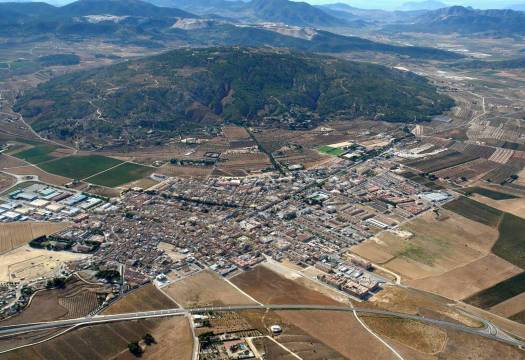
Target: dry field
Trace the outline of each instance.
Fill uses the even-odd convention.
[[[482,290],[490,287],[498,283],[522,272],[521,269],[493,254],[489,254],[479,259],[459,267],[453,269],[440,275],[428,277],[420,279],[407,281],[408,285],[430,292],[437,293],[450,299],[459,300],[466,298]]]
[[[8,172],[17,175],[35,175],[39,177],[39,180],[43,181],[43,182],[59,186],[62,186],[67,183],[71,182],[71,179],[61,176],[48,173],[33,165],[27,165],[29,166],[18,167],[9,169]]]
[[[490,311],[498,315],[508,318],[525,310],[525,292],[504,301],[490,308]]]
[[[272,271],[264,266],[258,266],[253,269],[232,278],[231,281],[237,286],[260,302],[267,304],[339,304],[337,301],[317,291],[308,288],[293,280],[288,279]]]
[[[50,235],[66,228],[71,224],[69,223],[34,222],[17,222],[13,223],[4,223],[0,224],[0,255],[12,250],[22,245],[23,245],[36,238],[45,235]]]
[[[521,198],[501,200],[495,200],[478,194],[474,194],[470,197],[474,200],[497,209],[502,211],[507,212],[520,217],[525,218],[525,199]]]
[[[498,237],[498,231],[488,226],[472,221],[448,211],[442,210],[443,215],[440,220],[435,219],[433,214],[429,212],[402,226],[401,229],[411,232],[414,236],[408,239],[404,239],[390,232],[383,232],[374,238],[352,248],[352,251],[399,274],[403,281],[438,293],[454,299],[460,299],[481,288],[491,286],[516,273],[519,269],[506,261],[489,256],[491,249]],[[475,271],[484,269],[488,266],[496,266],[489,271]]]
[[[227,138],[229,142],[241,140],[245,140],[250,139],[250,135],[248,133],[244,128],[236,126],[225,126],[223,129],[223,133],[226,138]]]
[[[23,278],[27,281],[35,280],[41,277],[53,276],[60,268],[62,264],[68,261],[76,260],[88,257],[90,255],[77,254],[69,252],[56,252],[40,249],[34,249],[27,246],[21,246],[7,253],[0,255],[0,281],[18,281]]]
[[[9,156],[4,154],[0,154],[0,169],[7,169],[15,167],[24,166],[29,165],[24,161],[13,156]]]
[[[2,173],[0,173],[0,193],[4,192],[16,183],[16,179],[13,177],[9,175]]]
[[[150,283],[138,289],[134,290],[127,294],[122,298],[110,305],[108,308],[103,311],[103,314],[113,314],[126,313],[140,311],[145,311],[166,309],[178,307],[177,305],[161,291],[157,289],[154,285]]]
[[[202,271],[178,281],[161,289],[183,307],[196,307],[210,305],[230,305],[253,304],[253,301],[247,297],[225,281],[218,275],[211,271]]]
[[[257,338],[252,340],[253,344],[264,359],[271,360],[296,360],[296,358],[269,338],[265,337],[260,337],[262,338]]]
[[[446,331],[434,326],[429,325],[419,322],[403,319],[399,319],[387,317],[383,317],[368,316],[364,315],[361,319],[377,334],[405,345],[417,351],[428,355],[438,353],[444,348],[447,340],[447,336]]]
[[[159,360],[168,358],[173,359],[190,360],[192,355],[193,339],[187,318],[179,317],[166,319],[152,319],[99,325],[78,329],[41,344],[17,350],[0,355],[0,359],[5,360],[17,359],[32,360],[80,359],[91,360],[124,359],[136,359],[128,351],[127,346],[128,342],[140,340],[146,333],[151,333],[158,343],[148,346],[141,358]]]
[[[64,289],[43,290],[35,293],[28,307],[18,314],[1,322],[2,326],[6,325],[57,320],[84,316],[88,314],[98,306],[97,296],[97,292],[105,292],[102,286],[92,284],[88,284],[74,277],[69,280]]]
[[[213,167],[205,166],[176,166],[169,164],[167,164],[160,167],[156,172],[164,175],[178,177],[206,177],[210,175],[213,170]]]
[[[445,319],[449,321],[454,321],[462,323],[469,326],[482,326],[479,322],[455,310],[451,306],[454,302],[437,295],[413,289],[396,286],[386,286],[384,289],[371,298],[369,305],[393,311],[406,313],[423,315],[426,313],[432,314],[432,317]]]

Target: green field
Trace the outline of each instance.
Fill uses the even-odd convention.
[[[516,216],[508,213],[504,213],[499,225],[499,236],[497,241],[492,248],[492,252],[497,255],[515,265],[525,270],[525,219]]]
[[[326,154],[334,156],[339,156],[345,153],[347,151],[342,149],[328,146],[323,146],[319,148],[319,151]]]
[[[65,157],[43,164],[40,166],[44,171],[69,178],[74,179],[83,179],[108,169],[122,163],[121,160],[99,155],[90,155],[86,156],[75,155],[71,156]]]
[[[465,197],[462,196],[457,199],[450,202],[443,206],[446,209],[452,211],[471,220],[493,227],[497,227],[498,226],[503,213],[502,211],[496,209]]]
[[[132,163],[125,163],[108,171],[92,177],[85,180],[91,183],[103,186],[112,187],[116,187],[123,184],[143,178],[148,175],[152,172],[152,168]]]
[[[489,308],[508,299],[520,294],[525,291],[525,272],[524,272],[501,282],[489,288],[483,290],[475,294],[464,300],[466,303],[485,309]]]
[[[517,198],[516,196],[509,194],[480,187],[470,187],[462,190],[465,195],[475,194],[479,194],[486,197],[490,198],[494,200],[502,200],[513,199]]]
[[[12,155],[20,159],[22,159],[33,164],[36,164],[55,159],[55,158],[49,154],[51,153],[59,147],[55,145],[44,144],[38,145],[26,150],[21,151]]]

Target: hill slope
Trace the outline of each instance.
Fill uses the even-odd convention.
[[[151,129],[156,136],[170,136],[196,129],[231,122],[264,126],[286,126],[290,128],[305,128],[335,117],[349,119],[361,116],[390,121],[411,121],[415,118],[422,120],[448,109],[452,104],[452,99],[438,94],[426,79],[410,73],[393,70],[378,65],[350,62],[317,56],[264,49],[213,48],[177,50],[153,57],[59,77],[37,87],[18,100],[16,107],[38,132],[65,140],[82,139],[89,143],[110,143],[109,139],[122,137],[133,144],[147,140],[146,133]]]

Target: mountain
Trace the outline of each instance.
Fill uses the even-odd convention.
[[[428,12],[416,18],[413,23],[386,26],[384,30],[402,32],[444,33],[445,34],[456,33],[464,35],[477,34],[512,35],[525,35],[525,13],[511,10],[480,10],[459,6],[451,7]]]
[[[433,0],[425,0],[427,1],[415,2],[407,2],[401,5],[400,10],[405,11],[428,10],[435,10],[448,7],[445,3],[439,1]]]
[[[289,25],[306,26],[319,26],[324,27],[345,25],[344,21],[334,17],[315,7],[303,2],[297,2],[285,0],[252,0],[248,5],[258,19],[266,21],[284,23]]]
[[[249,2],[220,0],[147,0],[156,5],[175,7],[200,15],[218,15],[223,17],[241,20],[247,22],[274,22],[283,23],[288,25],[321,27],[342,26],[346,25],[345,20],[329,15],[324,11],[305,2],[298,2],[286,0],[253,0]]]
[[[79,0],[59,8],[58,14],[65,16],[77,16],[100,15],[129,16],[152,17],[196,17],[188,12],[173,8],[162,8],[140,0]]]
[[[35,130],[46,136],[68,141],[77,140],[88,143],[109,144],[120,138],[135,144],[147,142],[148,134],[159,137],[170,137],[229,122],[244,125],[271,126],[294,128],[307,128],[329,119],[351,119],[362,116],[378,120],[399,121],[425,120],[450,108],[453,104],[453,100],[441,94],[424,78],[409,72],[400,71],[377,65],[347,61],[295,52],[266,49],[230,47],[228,48],[180,49],[155,56],[61,76],[28,91],[18,99],[15,107]]]
[[[119,45],[135,45],[154,48],[177,45],[194,46],[232,46],[236,45],[254,47],[266,46],[275,47],[286,47],[302,51],[337,53],[359,51],[369,51],[422,59],[451,60],[462,58],[457,54],[433,48],[396,46],[380,43],[356,37],[338,35],[329,32],[303,27],[269,24],[241,25],[230,21],[202,18],[175,8],[162,8],[136,0],[81,0],[66,6],[57,8],[43,3],[21,4],[0,4],[0,35],[13,41],[17,39],[29,39],[42,36],[55,37],[76,41],[90,37],[95,37]]]

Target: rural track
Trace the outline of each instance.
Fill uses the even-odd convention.
[[[85,326],[124,321],[175,316],[186,316],[190,314],[252,310],[327,311],[349,312],[410,320],[418,321],[444,328],[448,328],[492,339],[525,349],[525,342],[516,339],[503,332],[490,322],[480,319],[483,323],[483,327],[476,328],[457,323],[422,316],[377,309],[342,306],[285,304],[281,305],[262,305],[253,304],[249,305],[227,306],[217,306],[188,309],[177,308],[153,311],[137,312],[112,315],[104,315],[90,316],[72,319],[33,323],[4,326],[0,327],[0,336],[50,329],[74,326]]]

